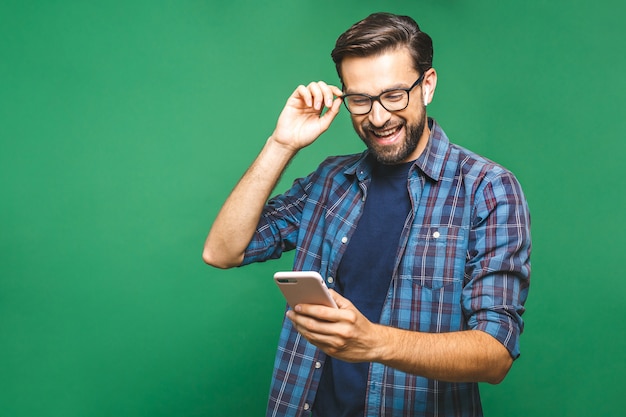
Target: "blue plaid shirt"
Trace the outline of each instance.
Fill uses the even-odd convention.
[[[427,147],[409,171],[408,184],[413,211],[404,228],[396,255],[396,264],[379,323],[399,328],[423,332],[448,332],[476,329],[490,334],[506,347],[513,358],[519,357],[519,336],[523,328],[522,314],[529,287],[531,242],[529,212],[520,185],[510,172],[492,162],[450,142],[438,124],[431,119],[432,129]],[[296,249],[294,270],[318,270],[331,288],[342,256],[355,230],[366,199],[372,166],[366,153],[328,158],[308,177],[296,180],[289,191],[270,200],[266,206],[256,232],[246,251],[244,264],[278,258],[285,251]],[[373,362],[370,366],[365,416],[482,416],[478,384],[443,382],[405,373]],[[326,355],[298,334],[285,319],[279,341],[270,393],[267,416],[310,416]]]

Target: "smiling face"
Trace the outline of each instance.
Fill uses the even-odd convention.
[[[356,132],[379,162],[386,164],[397,164],[417,159],[426,146],[430,132],[427,126],[426,111],[424,103],[424,85],[433,87],[429,91],[434,90],[435,73],[432,69],[427,71],[421,84],[410,90],[408,106],[402,111],[388,112],[378,101],[374,101],[370,113],[351,117]],[[377,55],[365,57],[345,57],[341,63],[341,71],[346,94],[364,94],[375,96],[395,88],[409,88],[421,74],[414,68],[412,56],[404,46]],[[426,94],[428,102],[431,96]]]

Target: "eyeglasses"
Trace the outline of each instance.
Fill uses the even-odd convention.
[[[344,104],[348,110],[353,115],[363,115],[367,114],[371,111],[374,101],[378,101],[384,109],[390,112],[394,112],[404,110],[409,105],[409,92],[422,82],[424,76],[423,72],[411,87],[404,89],[399,88],[385,91],[377,96],[372,96],[365,94],[346,94],[341,97]]]

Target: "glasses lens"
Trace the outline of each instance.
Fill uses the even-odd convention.
[[[404,90],[394,90],[384,93],[380,98],[381,102],[385,108],[389,111],[397,111],[402,110],[407,107],[408,103],[408,92]]]
[[[344,101],[348,109],[351,113],[356,115],[365,114],[369,112],[371,108],[371,99],[367,96],[355,94],[344,97]]]

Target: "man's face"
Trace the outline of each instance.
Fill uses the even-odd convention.
[[[377,101],[373,101],[371,111],[364,115],[350,115],[356,132],[379,162],[386,164],[397,164],[417,159],[426,146],[429,134],[426,124],[426,114],[421,83],[409,92],[409,104],[403,111],[389,112]],[[367,57],[349,57],[342,60],[341,69],[346,95],[359,93],[375,96],[395,88],[409,88],[421,75],[414,69],[412,59],[407,48],[399,48],[379,55]]]

